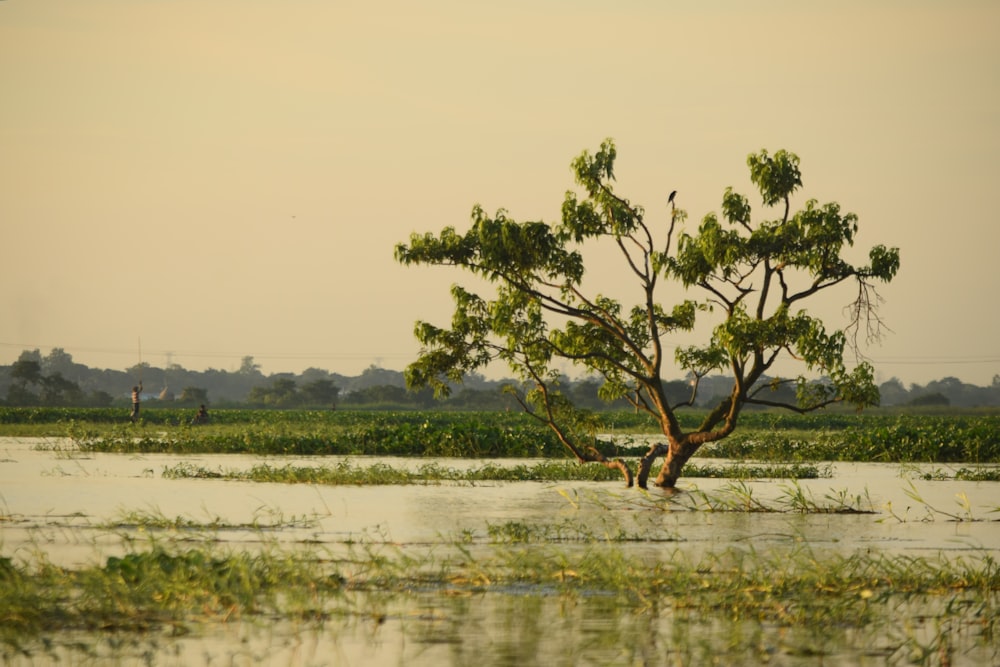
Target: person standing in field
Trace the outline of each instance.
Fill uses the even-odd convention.
[[[132,388],[131,396],[132,404],[132,409],[130,418],[133,423],[136,422],[139,417],[140,407],[140,398],[142,390],[143,389],[141,379],[140,383]]]

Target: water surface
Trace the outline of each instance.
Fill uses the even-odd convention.
[[[634,536],[621,547],[645,553],[677,552],[691,557],[732,548],[762,550],[807,546],[818,553],[874,550],[894,554],[1000,557],[999,484],[920,480],[920,467],[891,464],[833,464],[831,478],[798,481],[768,480],[741,482],[740,493],[753,501],[788,509],[787,495],[800,491],[821,507],[839,498],[871,513],[726,512],[694,511],[700,495],[733,489],[733,480],[681,479],[682,496],[672,498],[660,490],[626,489],[621,482],[521,482],[376,486],[338,486],[163,478],[163,469],[185,462],[209,469],[238,470],[259,464],[309,466],[335,465],[345,457],[263,457],[243,455],[127,455],[77,452],[67,440],[2,437],[0,449],[0,555],[26,561],[40,557],[70,568],[99,562],[126,549],[122,535],[141,541],[154,532],[123,520],[133,511],[222,527],[211,531],[213,543],[252,549],[264,544],[306,544],[333,549],[362,539],[388,543],[406,550],[451,542],[460,534],[483,536],[493,527],[509,524],[585,527],[595,535]],[[758,626],[748,637],[732,637],[731,654],[712,625],[694,624],[666,608],[652,615],[617,608],[614,600],[584,597],[573,602],[536,592],[529,595],[489,595],[443,601],[439,593],[415,594],[389,603],[377,621],[361,619],[318,627],[300,627],[286,620],[276,624],[237,623],[213,628],[210,636],[125,638],[120,644],[106,637],[82,637],[101,658],[157,664],[463,665],[468,664],[668,664],[698,664],[702,655],[729,656],[726,665],[768,656],[773,664],[889,664],[876,648],[868,653],[852,648],[831,653],[823,663],[805,648],[801,657],[787,649],[789,639],[769,639]],[[377,459],[395,467],[425,465],[428,459]],[[437,460],[446,467],[481,466],[484,461]],[[186,539],[176,531],[165,531],[155,539]],[[362,466],[376,461],[354,456],[348,460]],[[679,622],[684,624],[684,642],[675,642]],[[24,655],[12,664],[35,664]],[[490,463],[524,465],[523,459]]]

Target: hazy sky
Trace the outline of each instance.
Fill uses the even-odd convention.
[[[868,351],[881,381],[896,376],[908,385],[951,376],[986,385],[1000,370],[997,194],[1000,181],[1000,4],[992,0],[835,2],[508,0],[503,2],[282,0],[5,0],[0,7],[0,363],[11,364],[24,349],[62,347],[80,363],[123,370],[141,360],[163,367],[169,360],[191,369],[234,369],[249,354],[269,373],[318,367],[353,375],[372,364],[401,370],[418,352],[411,330],[417,318],[447,324],[452,305],[447,287],[463,277],[451,270],[396,265],[392,248],[412,233],[467,228],[472,205],[507,209],[515,219],[557,221],[573,158],[611,136],[618,146],[617,191],[659,216],[671,189],[693,228],[732,185],[760,209],[747,175],[746,157],[751,151],[787,149],[800,155],[807,198],[837,202],[860,217],[859,249],[880,243],[901,248],[901,271],[884,294],[883,317],[893,333]],[[589,273],[624,291],[628,280],[612,266],[592,266]],[[855,296],[847,288],[826,316],[831,329],[844,323],[840,308]]]

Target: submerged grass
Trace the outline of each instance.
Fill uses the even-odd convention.
[[[672,502],[688,509],[715,512],[771,513],[832,514],[875,514],[879,512],[866,489],[863,493],[851,493],[844,489],[839,490],[831,489],[818,499],[811,491],[800,486],[796,481],[783,485],[777,498],[773,500],[764,500],[754,496],[754,488],[739,479],[709,493],[696,489],[674,498]]]
[[[156,509],[123,511],[114,519],[97,525],[98,528],[118,530],[150,530],[195,531],[240,530],[270,531],[288,528],[305,528],[314,527],[318,521],[318,516],[284,516],[280,511],[266,508],[260,508],[255,513],[254,520],[244,523],[233,523],[216,516],[203,522],[191,517],[180,516],[170,517]]]
[[[343,461],[331,466],[307,466],[258,464],[247,470],[234,470],[212,469],[186,462],[164,468],[163,476],[171,479],[196,478],[264,482],[346,485],[429,484],[447,482],[467,483],[484,482],[515,482],[602,481],[621,480],[620,472],[595,465],[582,465],[565,461],[545,461],[529,464],[503,466],[490,463],[470,469],[460,469],[433,463],[424,464],[413,470],[398,468],[380,462],[367,465],[355,465],[348,461]],[[685,468],[686,477],[752,479],[770,478],[777,479],[807,479],[830,476],[829,467],[804,464],[772,464],[766,465],[738,464],[701,466],[693,464]]]
[[[951,470],[944,470],[939,468],[918,474],[923,479],[929,481],[958,481],[993,482],[1000,481],[1000,468],[996,467],[984,467],[981,466],[972,468],[963,467]]]
[[[170,628],[175,635],[187,632],[187,624],[231,620],[243,615],[274,614],[302,614],[322,608],[322,598],[342,588],[342,581],[335,572],[321,573],[290,553],[217,552],[204,548],[175,551],[157,545],[146,551],[134,551],[120,557],[109,557],[103,564],[75,569],[58,567],[44,560],[30,567],[15,565],[10,558],[0,559],[0,616],[3,620],[0,636],[7,645],[17,651],[20,636],[56,630],[121,631],[145,632],[154,629]]]
[[[851,629],[895,652],[905,645],[909,625],[931,619],[941,627],[961,629],[949,642],[997,654],[997,624],[1000,617],[1000,568],[988,553],[953,559],[882,555],[868,552],[823,557],[804,547],[765,553],[735,548],[694,558],[678,548],[639,553],[613,540],[586,538],[569,544],[551,541],[552,534],[536,534],[512,541],[508,529],[492,532],[485,543],[469,534],[417,553],[389,543],[362,542],[337,552],[311,547],[288,550],[273,546],[252,554],[205,546],[186,549],[155,544],[79,568],[58,567],[42,559],[31,565],[0,557],[0,654],[7,659],[37,652],[40,638],[67,631],[186,634],[200,627],[236,621],[272,623],[283,618],[335,624],[352,617],[380,617],[389,600],[406,609],[436,598],[438,607],[467,596],[561,598],[569,603],[597,598],[613,600],[618,612],[657,618],[662,614],[682,615],[693,625],[734,624],[812,632],[811,641],[819,642],[831,628]]]

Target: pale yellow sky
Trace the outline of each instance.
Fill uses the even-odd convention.
[[[673,188],[693,225],[718,206],[727,185],[752,196],[744,159],[752,150],[786,148],[801,156],[806,197],[837,202],[860,216],[859,249],[879,243],[901,247],[902,270],[884,293],[883,316],[893,333],[869,352],[881,381],[896,376],[909,385],[949,376],[987,385],[1000,370],[997,252],[1000,231],[993,203],[1000,173],[1000,3],[988,0],[809,3],[522,0],[493,3],[442,0],[354,2],[318,0],[7,0],[0,3],[0,324],[0,363],[12,363],[24,349],[62,347],[82,364],[122,369],[136,363],[140,338],[144,362],[233,370],[249,354],[269,373],[316,367],[352,375],[373,364],[401,370],[415,355],[414,320],[447,322],[452,308],[447,286],[464,278],[452,271],[397,266],[392,248],[412,233],[467,226],[472,204],[508,209],[515,218],[557,220],[573,157],[612,136],[618,145],[618,191],[656,215]],[[605,292],[626,292],[627,280],[615,266],[594,266],[590,274],[609,283]],[[821,307],[831,329],[844,323],[839,307],[853,298],[849,290]]]

